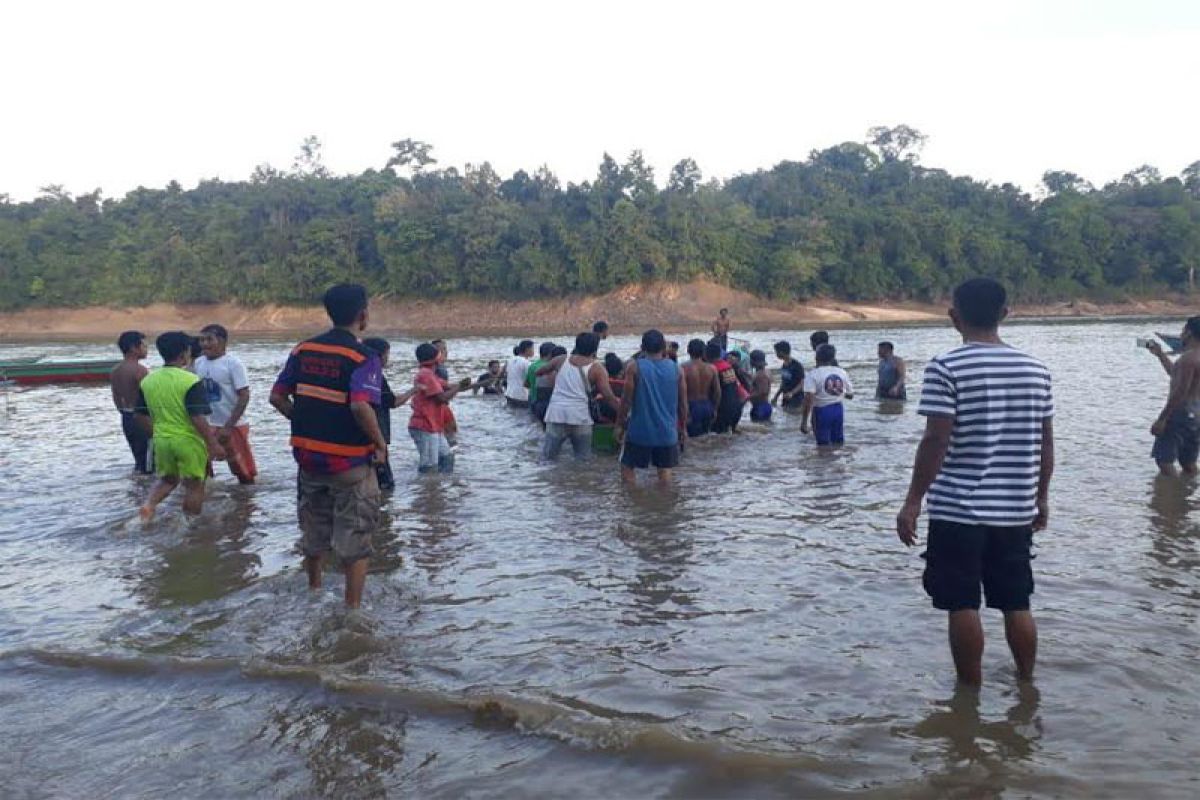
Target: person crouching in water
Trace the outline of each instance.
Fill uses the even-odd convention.
[[[755,350],[750,353],[750,362],[754,372],[749,400],[751,408],[750,419],[756,422],[765,422],[771,419],[773,408],[770,398],[770,394],[772,383],[770,374],[767,368],[765,353],[761,350]]]
[[[610,388],[607,369],[595,359],[600,340],[594,333],[582,333],[577,336],[573,354],[557,356],[539,370],[539,374],[555,374],[554,388],[545,415],[546,431],[541,457],[547,461],[556,460],[564,443],[569,440],[576,460],[587,460],[591,454],[593,427],[591,400],[594,393],[599,392],[605,403],[617,408],[620,402]]]
[[[164,367],[149,374],[139,385],[135,413],[152,424],[155,465],[159,479],[139,513],[143,522],[150,522],[157,507],[182,481],[185,491],[182,510],[191,516],[201,513],[204,497],[204,483],[208,472],[209,458],[223,459],[225,454],[206,418],[211,412],[206,390],[200,378],[188,369],[192,364],[192,337],[180,331],[163,333],[156,339],[156,346],[164,362]]]
[[[842,445],[844,441],[843,425],[844,417],[843,400],[853,399],[853,387],[847,372],[836,364],[836,350],[831,344],[821,344],[816,349],[816,368],[806,375],[804,384],[805,398],[802,413],[802,432],[807,434],[809,430],[809,417],[811,412],[812,427],[818,446]]]
[[[415,378],[411,397],[412,415],[409,426],[409,432],[417,448],[419,459],[418,472],[424,474],[433,472],[452,473],[454,466],[454,456],[445,432],[447,419],[446,408],[460,390],[459,386],[451,386],[436,373],[440,351],[431,344],[423,343],[416,348],[416,358],[420,366]]]

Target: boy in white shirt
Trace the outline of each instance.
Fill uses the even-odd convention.
[[[816,350],[817,367],[806,374],[804,381],[804,402],[801,414],[803,434],[810,433],[809,417],[811,412],[812,429],[815,434],[818,446],[842,445],[844,441],[843,426],[844,415],[843,400],[853,398],[853,387],[847,372],[836,364],[836,350],[831,344],[820,344]]]
[[[251,398],[245,367],[239,359],[226,353],[228,332],[222,325],[210,324],[202,329],[199,339],[203,354],[194,363],[194,371],[203,383],[211,410],[208,421],[215,430],[217,439],[227,453],[227,461],[232,472],[242,484],[253,484],[258,473],[248,439],[249,426],[241,420]],[[210,462],[209,473],[213,474]]]

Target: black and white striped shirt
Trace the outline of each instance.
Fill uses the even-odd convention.
[[[1040,360],[1007,345],[969,343],[934,358],[925,369],[922,395],[918,410],[921,415],[954,417],[954,426],[947,455],[926,499],[929,518],[974,525],[1028,526],[1036,515],[1036,496],[1039,483],[1043,420],[1054,415],[1050,373]]]

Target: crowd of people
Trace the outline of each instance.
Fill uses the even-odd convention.
[[[270,392],[270,404],[289,421],[297,478],[300,543],[310,588],[321,587],[324,560],[336,558],[346,575],[345,603],[359,606],[384,492],[395,486],[389,455],[392,410],[408,404],[419,473],[453,472],[458,428],[452,402],[464,391],[494,395],[544,426],[541,458],[554,461],[568,442],[576,458],[590,458],[601,427],[620,448],[621,477],[632,484],[639,469],[655,468],[660,483],[668,483],[690,439],[736,432],[748,408],[751,421],[768,422],[777,409],[800,415],[801,430],[823,448],[844,443],[844,402],[854,396],[854,385],[826,331],[811,334],[815,365],[806,370],[788,341],[775,342],[778,388],[762,350],[746,351],[731,335],[727,308],[714,320],[710,340],[692,339],[683,350],[654,328],[642,334],[639,351],[627,359],[601,349],[609,334],[606,322],[576,336],[571,351],[552,342],[519,341],[505,365],[494,359],[480,376],[453,381],[446,370],[447,344],[438,339],[415,347],[416,372],[411,388],[396,394],[384,375],[391,347],[380,338],[361,338],[369,323],[368,293],[359,285],[341,284],[328,289],[323,300],[332,328],[293,347]],[[929,520],[923,584],[935,607],[947,611],[951,651],[960,681],[980,683],[983,634],[978,612],[982,601],[1004,613],[1007,640],[1022,679],[1032,675],[1038,637],[1028,603],[1034,587],[1030,559],[1033,533],[1046,526],[1054,457],[1051,376],[1041,361],[1001,341],[999,327],[1007,313],[1007,293],[996,281],[979,277],[957,287],[949,316],[965,343],[927,363],[918,413],[927,418],[908,492],[895,526],[904,545],[917,543],[916,521],[924,506]],[[148,522],[164,499],[183,484],[185,513],[199,514],[214,462],[225,461],[239,482],[253,484],[257,471],[244,416],[251,394],[243,363],[227,351],[229,334],[221,325],[208,325],[197,339],[177,330],[161,334],[155,343],[164,365],[150,373],[139,363],[148,354],[144,335],[127,331],[117,342],[125,358],[112,374],[112,392],[138,472],[154,472],[159,476],[139,514]],[[1183,329],[1184,355],[1175,362],[1153,347],[1172,379],[1171,395],[1153,429],[1155,458],[1165,473],[1176,463],[1194,474],[1200,443],[1200,316]],[[879,342],[876,397],[884,401],[906,400],[906,365],[891,342]]]

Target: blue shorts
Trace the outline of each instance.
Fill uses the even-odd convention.
[[[751,406],[750,420],[757,422],[763,422],[771,419],[773,411],[773,407],[771,403],[767,401],[757,401]]]
[[[843,423],[844,419],[844,411],[843,404],[839,402],[827,406],[814,408],[812,412],[813,428],[816,439],[818,445],[824,446],[844,443]]]
[[[688,436],[694,438],[707,434],[711,428],[715,412],[712,402],[707,399],[689,400],[689,416],[687,428]]]

